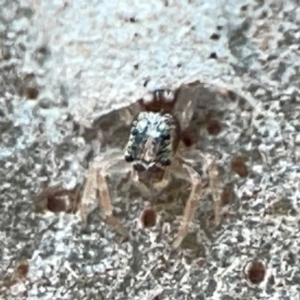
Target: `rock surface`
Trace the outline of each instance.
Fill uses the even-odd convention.
[[[240,0],[184,1],[72,1],[0,0],[0,176],[1,180],[0,219],[0,299],[131,299],[136,300],[173,299],[298,299],[300,292],[299,246],[300,110],[299,90],[300,38],[300,9],[295,1],[244,1]],[[223,204],[223,219],[220,227],[214,226],[211,193],[203,198],[189,234],[178,251],[171,248],[187,194],[186,182],[172,184],[157,200],[163,227],[136,230],[135,221],[144,205],[141,195],[120,181],[120,176],[111,177],[110,184],[116,214],[131,234],[129,240],[121,242],[119,236],[105,223],[100,209],[91,215],[88,226],[84,228],[64,199],[73,201],[79,198],[63,189],[80,191],[89,162],[101,152],[109,153],[113,148],[121,149],[125,144],[133,114],[138,110],[136,101],[150,89],[161,87],[178,88],[183,84],[196,83],[182,93],[176,113],[183,117],[186,98],[190,99],[195,107],[191,122],[198,131],[197,147],[205,154],[213,155],[220,168],[220,182],[224,183]],[[59,186],[52,196],[36,198],[44,189]]]

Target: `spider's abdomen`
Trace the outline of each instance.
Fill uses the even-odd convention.
[[[132,163],[141,169],[148,169],[154,167],[163,167],[171,164],[178,144],[178,138],[179,124],[173,115],[169,114],[162,114],[158,112],[141,112],[133,123],[132,125],[128,142],[125,152],[125,160]]]

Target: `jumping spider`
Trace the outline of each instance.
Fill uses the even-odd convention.
[[[116,173],[130,173],[130,177],[135,185],[139,188],[144,195],[151,198],[153,189],[157,190],[161,190],[169,184],[172,172],[177,177],[190,180],[191,186],[191,190],[185,206],[182,222],[173,245],[175,248],[179,246],[186,235],[190,224],[193,220],[194,214],[198,206],[202,194],[203,184],[200,176],[196,170],[188,164],[186,160],[179,154],[181,148],[181,144],[188,144],[185,133],[181,128],[179,120],[172,111],[177,99],[177,92],[165,89],[159,89],[149,93],[147,98],[141,99],[139,102],[143,110],[138,113],[132,124],[127,145],[124,152],[118,151],[111,152],[108,156],[102,156],[98,157],[91,164],[88,171],[86,184],[83,191],[80,213],[84,221],[89,213],[98,205],[95,199],[96,194],[98,193],[99,203],[103,210],[107,221],[116,229],[122,233],[126,234],[120,221],[114,216],[106,176]],[[219,223],[220,209],[220,194],[217,187],[218,183],[218,172],[215,164],[210,162],[208,165],[207,170],[209,177],[209,185],[213,193],[215,212],[215,218]]]

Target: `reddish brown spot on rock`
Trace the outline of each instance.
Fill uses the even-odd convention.
[[[37,99],[39,94],[39,90],[37,88],[31,87],[27,87],[26,92],[26,96],[27,98],[32,100]]]
[[[29,271],[29,265],[27,260],[23,260],[25,261],[20,262],[18,266],[16,268],[16,274],[18,277],[19,278],[26,278]]]
[[[155,210],[151,208],[146,208],[142,213],[141,217],[141,221],[144,227],[146,228],[155,226],[157,219],[157,214]]]
[[[67,204],[65,199],[56,197],[52,196],[54,197],[49,197],[47,203],[47,209],[52,212],[56,213],[66,211],[67,209]]]
[[[49,187],[44,190],[36,197],[34,201],[35,207],[35,213],[41,213],[47,210],[56,213],[63,212],[67,212],[71,213],[76,211],[78,207],[79,194],[76,189],[72,190],[63,189],[58,186],[52,186],[54,187]]]
[[[231,170],[237,174],[241,177],[247,177],[248,175],[248,168],[243,158],[244,157],[237,156],[231,160]]]
[[[197,131],[195,129],[187,128],[189,129],[182,130],[181,135],[181,139],[185,145],[186,147],[190,147],[196,143],[197,141]]]
[[[221,129],[221,125],[219,121],[215,119],[213,119],[209,121],[207,125],[207,130],[210,135],[216,135],[220,133]]]
[[[261,262],[252,262],[248,269],[247,276],[248,280],[253,284],[257,284],[261,283],[264,279],[266,271],[265,268],[264,264]]]

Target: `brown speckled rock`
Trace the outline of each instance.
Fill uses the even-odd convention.
[[[300,156],[299,43],[300,9],[296,2],[264,1],[137,1],[72,1],[0,0],[0,286],[0,299],[46,299],[178,300],[185,299],[247,300],[258,299],[299,299],[299,202]],[[106,224],[99,208],[90,216],[88,225],[84,228],[72,212],[76,208],[88,163],[101,151],[108,152],[113,148],[122,148],[125,144],[133,114],[139,110],[136,101],[150,89],[157,87],[177,88],[184,85],[176,113],[183,114],[187,98],[192,102],[194,114],[189,116],[191,123],[197,130],[197,148],[215,159],[219,167],[224,191],[222,195],[223,219],[219,227],[214,226],[211,193],[205,193],[190,231],[179,250],[174,251],[171,247],[187,195],[187,182],[176,181],[156,199],[161,227],[140,229],[135,224],[145,201],[138,192],[115,175],[109,182],[116,214],[131,234],[125,242]],[[36,195],[50,186],[58,186],[60,193],[43,197],[37,206]],[[199,158],[191,155],[196,168],[206,177]]]

